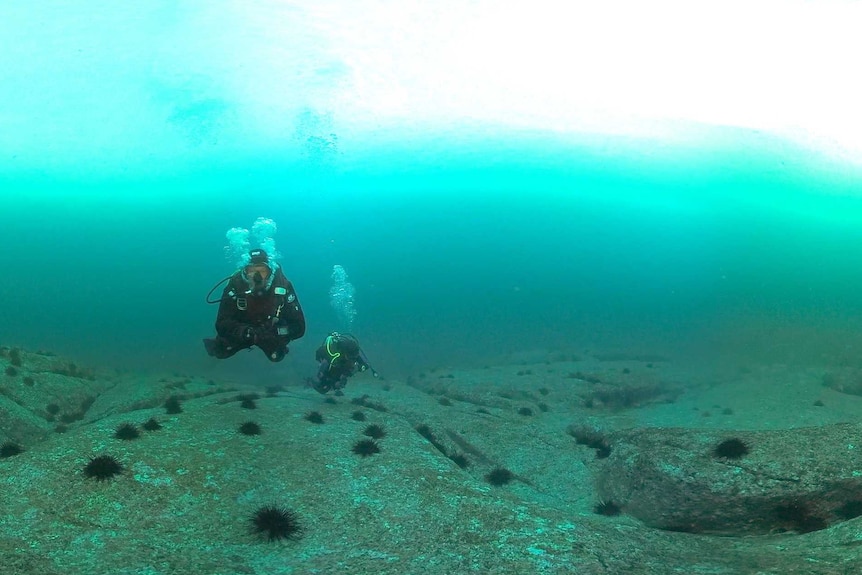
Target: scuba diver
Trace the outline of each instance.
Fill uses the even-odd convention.
[[[376,379],[380,375],[369,365],[368,361],[360,347],[357,339],[352,335],[333,332],[326,337],[321,346],[316,350],[315,357],[319,363],[319,367],[316,381],[310,381],[311,386],[322,395],[331,390],[335,390],[337,394],[347,384],[347,379],[357,371],[363,372],[369,370]]]
[[[260,248],[249,251],[247,264],[228,278],[220,300],[212,301],[208,298],[222,282],[216,285],[207,296],[207,303],[220,303],[215,326],[218,336],[203,340],[207,353],[212,357],[223,359],[233,356],[238,351],[256,346],[262,350],[271,362],[280,362],[289,351],[288,346],[290,341],[301,338],[305,332],[305,318],[293,287],[278,264],[270,260],[266,252]]]

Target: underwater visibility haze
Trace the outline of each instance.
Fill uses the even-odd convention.
[[[575,352],[600,349],[724,359],[729,352],[780,361],[854,357],[858,340],[862,197],[858,114],[852,114],[860,89],[837,71],[856,41],[847,23],[859,11],[855,3],[747,3],[747,21],[734,18],[743,4],[686,6],[671,1],[626,8],[625,16],[577,2],[564,14],[546,1],[529,8],[512,3],[183,2],[148,1],[131,8],[94,2],[5,3],[1,10],[3,88],[0,92],[3,268],[13,273],[2,289],[4,343],[71,354],[115,366],[224,370],[276,379],[308,371],[315,341],[344,322],[330,305],[333,268],[345,269],[355,290],[353,327],[382,371],[397,374],[435,365],[475,365],[539,348]],[[259,365],[258,358],[219,365],[205,356],[200,341],[211,334],[215,310],[203,302],[210,287],[235,269],[223,254],[227,229],[250,227],[259,216],[274,220],[281,264],[305,306],[310,331],[281,366]],[[801,47],[798,38],[820,23],[832,32]],[[772,21],[766,48],[755,28]],[[722,51],[713,42],[729,35],[736,40]]]
[[[0,343],[0,572],[7,574],[149,573],[154,575],[323,573],[466,574],[860,573],[862,354],[862,85],[857,78],[862,2],[844,0],[612,1],[397,0],[0,1]]]

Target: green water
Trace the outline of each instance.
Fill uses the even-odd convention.
[[[764,131],[701,124],[691,119],[640,119],[636,125],[607,128],[590,120],[593,132],[577,130],[577,98],[592,85],[535,73],[543,53],[526,40],[519,55],[495,31],[502,57],[467,34],[475,54],[463,54],[490,84],[436,86],[423,76],[422,62],[447,53],[454,60],[428,72],[465,71],[445,35],[492,6],[424,12],[419,4],[398,16],[434,16],[441,26],[424,36],[420,59],[410,36],[391,34],[387,12],[352,14],[379,34],[367,41],[315,3],[266,2],[249,6],[151,1],[132,7],[50,1],[34,4],[4,3],[1,9],[0,96],[0,262],[10,275],[0,288],[0,343],[52,350],[100,364],[254,374],[293,379],[314,370],[312,352],[321,338],[338,324],[328,296],[333,265],[345,266],[356,289],[357,333],[381,370],[403,375],[429,365],[480,365],[528,350],[626,350],[722,361],[854,361],[857,337],[862,169],[853,160],[825,153],[807,141],[791,142]],[[271,367],[245,356],[220,364],[205,356],[199,340],[212,334],[215,309],[203,302],[208,290],[234,269],[222,255],[227,229],[248,226],[262,215],[278,222],[278,249],[308,315],[309,335],[294,344],[289,361]],[[599,71],[593,56],[577,53],[571,63]],[[573,98],[558,126],[548,105],[563,105]],[[672,86],[652,85],[648,94],[676,96]],[[546,85],[527,86],[515,69]]]
[[[286,272],[296,286],[309,320],[309,336],[296,344],[285,372],[312,370],[311,350],[338,321],[327,300],[332,265],[344,265],[357,290],[357,331],[379,364],[398,374],[432,364],[481,364],[501,355],[535,349],[617,349],[733,361],[854,361],[860,312],[862,179],[855,169],[793,146],[740,132],[692,147],[598,137],[561,138],[552,134],[490,131],[460,137],[343,144],[330,158],[298,153],[292,163],[263,158],[175,160],[166,174],[144,162],[126,174],[92,168],[81,173],[15,171],[3,178],[2,266],[17,273],[3,287],[3,342],[73,353],[110,364],[212,367],[199,344],[211,332],[215,309],[202,301],[210,286],[232,271],[222,252],[228,227],[249,227],[257,216],[271,217],[280,225],[277,239]],[[243,369],[277,369],[242,359]]]

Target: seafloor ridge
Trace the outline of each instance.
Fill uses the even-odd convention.
[[[653,356],[539,353],[472,370],[433,369],[402,380],[375,380],[364,374],[353,379],[341,397],[322,396],[300,384],[248,389],[185,374],[162,376],[110,373],[82,367],[54,355],[3,347],[0,359],[0,472],[3,483],[0,553],[4,575],[318,573],[656,573],[851,573],[862,563],[862,424],[856,423],[862,374],[855,370],[752,366],[700,369]]]

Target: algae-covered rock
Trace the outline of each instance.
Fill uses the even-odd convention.
[[[841,424],[814,428],[738,433],[721,433],[679,429],[646,429],[620,434],[612,438],[613,452],[605,462],[597,478],[598,489],[602,497],[621,506],[624,511],[650,526],[668,530],[698,533],[741,534],[764,534],[789,531],[802,533],[819,530],[862,514],[862,425]]]

